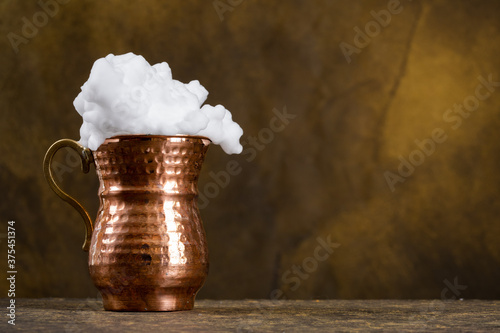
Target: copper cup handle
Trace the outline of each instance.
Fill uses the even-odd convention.
[[[86,228],[86,237],[82,248],[85,252],[89,250],[92,233],[93,229],[92,222],[87,212],[78,201],[66,193],[58,186],[54,180],[51,167],[53,157],[58,150],[64,147],[69,147],[75,150],[80,156],[82,164],[82,170],[84,173],[88,173],[90,165],[94,162],[93,156],[91,150],[83,146],[74,140],[68,139],[62,139],[53,143],[46,153],[43,164],[44,175],[50,187],[60,198],[68,203],[78,211],[82,217]]]

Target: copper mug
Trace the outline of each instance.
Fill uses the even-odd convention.
[[[205,234],[197,204],[197,181],[210,140],[204,137],[192,136],[124,135],[109,138],[94,152],[73,140],[65,139],[55,142],[47,151],[44,161],[44,174],[50,186],[57,195],[77,209],[85,221],[86,235],[83,250],[89,251],[88,263],[91,278],[103,297],[103,305],[106,310],[125,311],[163,311],[188,310],[193,308],[195,296],[203,284],[208,273],[208,252]],[[73,198],[61,190],[53,179],[51,164],[54,154],[62,147],[70,147],[78,152],[82,162],[82,172],[88,172],[90,165],[94,162],[100,183],[98,193],[101,204],[94,224],[84,208]]]

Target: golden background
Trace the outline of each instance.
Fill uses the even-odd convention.
[[[197,78],[210,93],[207,103],[225,105],[244,130],[245,154],[228,156],[217,145],[210,148],[198,187],[207,200],[201,210],[210,249],[210,273],[198,298],[234,299],[239,298],[500,298],[500,199],[500,3],[496,1],[372,1],[266,1],[262,0],[170,1],[10,1],[0,2],[0,108],[2,112],[0,150],[0,179],[2,186],[0,205],[2,266],[5,270],[7,221],[16,220],[16,297],[96,297],[96,291],[88,274],[86,253],[80,251],[85,229],[79,215],[51,191],[42,175],[42,159],[50,144],[61,138],[79,139],[81,119],[71,104],[87,79],[93,62],[102,56],[132,52],[143,55],[151,64],[166,61],[171,66],[174,78],[184,83]],[[97,211],[97,179],[94,170],[83,176],[69,154],[58,154],[61,186],[80,200],[94,218]],[[234,160],[240,167],[238,174],[215,180]],[[351,55],[346,57],[341,49],[349,43]],[[290,117],[278,123],[277,113]],[[6,279],[2,279],[2,290],[8,289]],[[335,243],[325,250],[320,244]]]

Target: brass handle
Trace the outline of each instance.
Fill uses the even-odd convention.
[[[48,150],[44,158],[43,167],[44,175],[49,185],[56,194],[63,200],[67,202],[77,210],[83,218],[86,229],[86,237],[82,248],[85,252],[89,250],[92,233],[93,229],[92,222],[86,210],[72,197],[66,193],[55,183],[52,172],[51,165],[53,157],[58,150],[64,147],[70,147],[79,153],[82,163],[82,171],[86,174],[89,170],[90,165],[94,162],[93,156],[91,150],[83,146],[74,140],[68,139],[63,139],[55,142]]]

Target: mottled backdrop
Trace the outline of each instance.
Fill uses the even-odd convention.
[[[0,210],[1,270],[6,271],[7,220],[16,220],[17,297],[95,297],[97,292],[89,278],[86,254],[80,250],[85,230],[78,214],[50,190],[42,175],[42,160],[47,147],[60,138],[79,139],[80,118],[72,104],[96,59],[111,54],[131,52],[143,55],[150,63],[168,61],[176,78],[184,83],[197,78],[210,92],[207,103],[225,105],[244,129],[245,154],[228,156],[217,146],[211,147],[200,181],[200,204],[210,250],[210,274],[199,297],[224,299],[247,298],[500,298],[500,130],[500,3],[496,1],[419,1],[217,0],[131,1],[5,0],[0,3],[0,108],[1,112],[0,171],[1,191]],[[93,169],[86,175],[81,174],[72,156],[62,151],[58,156],[57,173],[63,188],[77,196],[94,217],[97,211],[97,178]],[[229,164],[239,166],[228,179],[223,174]],[[1,278],[2,294],[7,288],[7,281]]]

